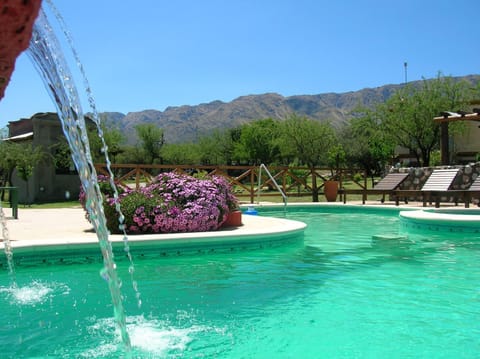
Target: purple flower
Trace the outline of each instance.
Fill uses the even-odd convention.
[[[225,178],[217,176],[201,180],[187,175],[172,172],[159,174],[150,184],[139,190],[127,190],[121,193],[118,199],[125,217],[127,232],[132,233],[162,233],[216,230],[221,226],[226,219],[228,212],[237,207],[238,203],[232,192],[229,184]],[[103,193],[105,197],[105,212],[110,214],[111,220],[106,219],[110,232],[115,233],[117,226],[115,226],[115,199],[108,193]]]

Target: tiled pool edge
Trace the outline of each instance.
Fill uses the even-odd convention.
[[[475,233],[480,233],[480,210],[471,209],[467,212],[461,209],[456,210],[452,209],[447,210],[443,209],[438,210],[430,209],[425,210],[409,211],[402,211],[399,213],[401,229],[406,230],[425,230],[438,232]]]
[[[165,234],[135,235],[129,236],[128,241],[133,256],[157,255],[162,256],[224,251],[232,251],[240,249],[279,245],[285,242],[300,240],[303,236],[306,225],[302,222],[281,218],[254,216],[244,215],[244,226],[229,228],[213,232],[204,232]],[[25,263],[32,264],[37,263],[62,262],[64,258],[71,262],[77,258],[81,261],[88,260],[97,261],[101,256],[97,238],[88,233],[82,238],[54,238],[50,240],[40,240],[36,239],[11,242],[13,250],[15,264]],[[123,235],[111,235],[109,238],[116,256],[124,254]],[[0,263],[5,267],[5,256]],[[0,243],[0,250],[3,250],[4,243]]]

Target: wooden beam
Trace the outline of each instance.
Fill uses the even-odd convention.
[[[448,165],[449,163],[450,156],[449,149],[449,133],[448,122],[441,122],[440,126],[441,132],[441,137],[440,141],[441,149],[441,164],[444,165]]]
[[[470,113],[466,114],[454,113],[450,113],[444,112],[445,115],[440,117],[436,117],[435,116],[434,121],[438,123],[448,122],[461,121],[480,121],[480,114],[476,113]],[[452,114],[447,116],[446,115],[446,114]]]

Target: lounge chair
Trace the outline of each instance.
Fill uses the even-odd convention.
[[[458,197],[460,196],[464,197],[464,191],[459,191],[451,190],[451,187],[460,169],[442,169],[440,170],[434,170],[423,186],[421,190],[401,190],[395,191],[396,199],[396,203],[398,206],[398,198],[401,196],[421,196],[423,201],[423,206],[426,206],[427,201],[431,203],[435,200],[435,207],[440,207],[440,200],[442,196],[454,196],[456,205],[458,202]]]
[[[389,173],[383,178],[371,189],[343,189],[344,199],[344,203],[346,203],[347,194],[362,194],[362,203],[365,204],[368,194],[382,195],[381,203],[384,203],[386,195],[390,195],[395,196],[395,191],[406,179],[410,175],[407,173]]]
[[[472,183],[468,189],[464,191],[466,193],[464,194],[465,206],[467,208],[469,208],[469,205],[473,198],[479,200],[478,204],[476,205],[480,206],[480,179],[480,175],[476,177],[476,178]]]
[[[468,190],[471,191],[480,191],[480,175],[476,177],[476,178],[471,185]]]

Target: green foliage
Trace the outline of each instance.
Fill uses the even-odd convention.
[[[290,173],[294,176],[300,179],[307,179],[311,172],[303,169],[296,169],[291,167],[293,166],[291,163],[289,170]],[[286,183],[289,185],[291,185],[294,181],[292,177],[291,176],[287,176],[286,179]],[[297,184],[297,186],[300,186],[300,184]]]
[[[441,165],[441,151],[437,150],[435,150],[431,152],[430,159],[430,165],[433,166],[437,166]]]
[[[139,191],[132,191],[122,198],[121,205],[121,209],[125,219],[125,224],[127,228],[135,224],[133,220],[134,218],[135,212],[139,207],[143,207],[150,212],[156,206],[160,205],[159,198],[155,198]],[[118,214],[115,209],[115,206],[105,205],[103,206],[108,227],[112,233],[119,233],[118,225],[119,227]]]
[[[145,164],[145,159],[144,154],[141,148],[136,146],[125,146],[124,148],[123,146],[123,151],[118,157],[117,162],[120,163],[143,164]]]
[[[258,165],[262,163],[269,164],[274,162],[279,158],[280,150],[278,139],[281,131],[279,122],[272,119],[264,119],[251,122],[241,127],[241,132],[239,141],[235,145],[235,156],[238,160]]]
[[[199,149],[200,162],[204,164],[216,165],[225,164],[231,164],[233,159],[233,155],[235,143],[239,141],[241,130],[239,129],[218,130],[214,130],[213,133],[208,136],[200,137],[198,151]]]
[[[17,160],[16,167],[20,177],[26,182],[33,173],[33,168],[45,158],[45,154],[41,147],[35,147],[31,144],[23,143],[19,145],[17,155]]]
[[[337,151],[331,152],[337,142],[335,132],[332,126],[328,123],[323,123],[293,114],[282,123],[282,134],[280,142],[283,157],[293,160],[298,159],[299,162],[311,167],[328,164],[328,153],[339,153],[339,148]]]
[[[62,173],[68,173],[73,165],[73,161],[71,155],[71,150],[66,140],[63,136],[58,142],[50,147],[50,151],[52,154],[51,159],[55,168],[57,172]]]
[[[100,192],[108,197],[113,197],[115,192],[110,183],[110,182],[106,176],[102,175],[98,175],[98,183],[100,191]],[[119,195],[121,195],[127,191],[121,186],[117,185],[116,189]]]
[[[106,145],[106,149],[103,146],[99,133],[98,129],[94,126],[90,126],[88,130],[88,134],[90,149],[92,156],[94,162],[105,162],[105,150],[107,150],[110,159],[114,164],[117,159],[117,155],[124,151],[123,147],[126,142],[126,138],[124,134],[117,128],[111,127],[106,127],[102,121],[101,128],[101,133],[104,139]]]
[[[23,181],[27,182],[29,178],[33,175],[34,166],[31,164],[27,162],[23,162],[22,160],[22,163],[17,164],[17,169],[19,176]]]
[[[353,176],[353,181],[358,182],[356,183],[360,183],[362,182],[364,177],[363,176],[361,173],[355,173]]]
[[[45,159],[45,155],[41,147],[35,147],[29,142],[21,142],[19,143],[4,141],[0,143],[0,167],[7,173],[8,181],[11,185],[11,174],[16,167],[19,177],[26,182],[32,176],[35,166],[40,162]]]
[[[18,175],[23,181],[28,182],[29,178],[33,175],[34,168],[45,158],[45,153],[42,147],[34,147],[31,142],[22,142],[18,143],[11,143],[6,146],[9,151],[7,164],[11,169],[16,168]],[[29,187],[27,184],[26,188],[27,198],[29,197]],[[9,177],[9,181],[11,184],[11,171]]]
[[[420,87],[407,86],[399,90],[383,104],[377,106],[376,112],[381,121],[381,126],[390,141],[407,149],[416,156],[418,164],[422,166],[429,166],[431,152],[439,147],[440,135],[440,126],[432,120],[443,111],[457,111],[465,108],[471,94],[469,84],[464,81],[455,81],[450,77],[443,77],[439,74],[435,80],[424,80]]]
[[[160,152],[165,141],[164,138],[164,131],[160,128],[153,124],[140,124],[135,127],[140,143],[140,148],[143,153],[144,157],[143,163],[151,164],[156,163],[162,163],[162,160],[160,156]]]
[[[392,158],[395,148],[395,144],[387,138],[384,131],[381,126],[381,121],[375,112],[365,109],[363,110],[359,109],[357,115],[358,117],[351,120],[348,126],[342,129],[340,137],[343,147],[346,151],[345,155],[347,163],[352,167],[359,167],[365,170],[367,175],[371,176],[381,173],[386,165]]]
[[[6,141],[0,141],[0,166],[5,182],[11,185],[11,177],[16,165],[16,154],[17,144],[12,142]]]
[[[208,172],[209,171],[200,170],[199,171],[193,174],[192,177],[203,180],[203,179],[207,179],[211,177]]]
[[[165,144],[163,147],[161,152],[164,163],[169,164],[200,164],[200,150],[199,152],[200,145],[192,143],[186,143],[184,144]]]
[[[340,143],[337,143],[332,146],[327,153],[328,162],[328,166],[332,169],[337,168],[339,168],[345,165],[346,159],[346,153],[343,147]]]

